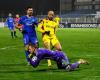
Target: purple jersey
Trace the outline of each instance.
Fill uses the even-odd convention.
[[[33,67],[37,67],[40,61],[44,59],[51,59],[57,62],[59,61],[62,62],[63,60],[67,63],[69,64],[69,60],[68,59],[63,52],[59,51],[53,51],[46,49],[42,48],[38,48],[40,49],[37,49],[36,53],[36,57],[35,55],[31,60],[30,58],[30,63],[31,63]]]
[[[38,48],[40,49],[37,49],[36,54],[34,57],[30,58],[29,57],[30,63],[33,67],[37,67],[39,64],[41,60],[46,59],[51,59],[55,61],[56,61],[58,68],[59,69],[66,69],[66,71],[71,71],[77,68],[78,66],[79,68],[79,63],[78,62],[71,64],[69,64],[69,60],[68,60],[67,56],[65,56],[64,52],[58,51],[53,51],[42,48]]]

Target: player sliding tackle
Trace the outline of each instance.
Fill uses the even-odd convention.
[[[37,48],[39,49],[35,48],[34,47],[31,43],[28,48],[30,53],[29,55],[29,59],[31,64],[33,67],[37,67],[39,64],[41,60],[45,59],[49,59],[53,60],[57,63],[58,69],[66,69],[67,71],[71,71],[79,67],[80,64],[85,64],[89,63],[85,60],[81,59],[75,63],[71,64],[68,59],[66,55],[65,57],[65,53],[61,51],[54,51],[42,48]]]

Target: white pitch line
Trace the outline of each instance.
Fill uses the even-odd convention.
[[[8,47],[4,47],[0,48],[0,50],[12,49],[15,49],[20,46],[6,46]]]

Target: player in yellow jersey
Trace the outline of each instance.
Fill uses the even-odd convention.
[[[48,13],[47,18],[42,20],[38,26],[38,31],[42,33],[42,37],[43,43],[45,48],[50,50],[51,46],[52,46],[57,50],[61,51],[62,49],[61,45],[59,41],[56,36],[56,27],[57,29],[59,25],[58,21],[55,21],[54,18],[54,11],[48,11]],[[51,66],[51,62],[52,61],[48,60],[48,66]]]

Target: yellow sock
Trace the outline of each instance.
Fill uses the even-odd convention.
[[[51,60],[50,59],[46,60],[48,61],[48,66],[51,66]]]

